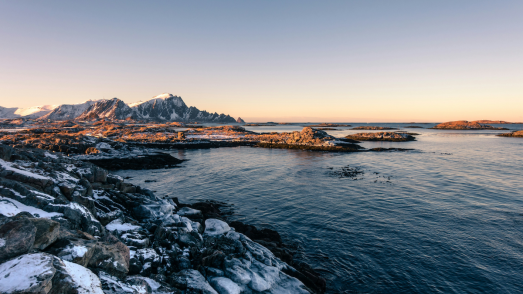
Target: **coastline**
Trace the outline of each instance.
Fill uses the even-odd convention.
[[[34,273],[40,280],[30,291],[35,291],[47,285],[50,279],[43,276],[51,267],[60,274],[54,278],[53,291],[83,288],[72,272],[62,269],[71,263],[79,267],[82,272],[90,276],[95,288],[108,293],[130,293],[124,289],[144,289],[150,293],[177,293],[181,291],[201,291],[197,293],[234,293],[254,291],[305,293],[324,293],[326,281],[306,264],[299,262],[293,263],[292,249],[281,241],[281,237],[276,231],[258,228],[239,222],[228,222],[224,203],[206,202],[187,204],[179,203],[176,198],[161,198],[149,190],[127,183],[120,177],[92,164],[39,149],[18,149],[0,144],[0,158],[2,165],[0,173],[0,212],[7,215],[0,217],[0,236],[6,243],[6,253],[0,256],[0,271],[7,266],[20,267],[19,261],[30,262],[43,259],[47,263]],[[9,275],[0,279],[3,284],[11,281]]]

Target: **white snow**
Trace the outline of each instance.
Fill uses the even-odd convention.
[[[0,238],[0,247],[4,247],[6,243],[6,239]]]
[[[42,218],[50,218],[56,216],[60,216],[63,214],[54,212],[50,213],[34,207],[28,206],[17,201],[9,198],[1,197],[0,195],[0,214],[11,217],[14,216],[20,212],[25,211]]]
[[[241,292],[241,288],[235,283],[231,280],[225,277],[214,277],[216,278],[212,278],[210,282],[211,286],[221,294],[238,294]]]
[[[116,219],[106,225],[106,229],[110,231],[114,231],[119,230],[117,231],[123,232],[137,230],[141,228],[140,226],[133,225],[129,223],[122,223],[122,221],[118,219]]]
[[[146,281],[149,285],[153,291],[154,291],[161,287],[161,284],[150,278],[145,277],[141,278]]]
[[[35,118],[38,117],[42,116],[50,112],[59,106],[60,105],[44,105],[40,106],[36,106],[27,108],[19,108],[13,113],[22,117],[30,116]]]
[[[82,258],[88,251],[87,247],[83,246],[75,245],[68,245],[63,251],[69,254],[61,256],[62,259],[73,262],[72,261],[76,258]]]
[[[53,269],[50,265],[52,264],[52,256],[46,254],[38,253],[36,254],[27,254],[6,262],[0,265],[0,293],[8,293],[19,292],[28,293],[27,290],[41,282],[39,278],[45,276],[50,277],[54,274]]]
[[[37,197],[40,198],[47,200],[53,201],[55,198],[45,193],[34,190],[31,190],[32,193],[36,194]]]
[[[0,160],[0,166],[7,170],[9,170],[22,175],[33,178],[40,179],[50,180],[50,178],[30,172],[25,170],[12,167],[13,163],[7,162],[1,159]]]
[[[57,159],[58,157],[59,156],[49,153],[50,152],[45,152],[44,156],[45,154],[45,156],[50,158]]]
[[[212,236],[218,235],[226,233],[230,231],[230,227],[227,223],[217,219],[207,219],[205,222],[205,229],[204,234]]]
[[[73,281],[78,286],[77,293],[80,294],[104,294],[101,288],[101,283],[97,276],[88,269],[82,266],[64,260],[65,268],[70,275]]]

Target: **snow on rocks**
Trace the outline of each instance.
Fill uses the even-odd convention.
[[[21,212],[28,212],[32,214],[32,215],[36,217],[51,218],[57,216],[61,216],[63,213],[53,212],[47,212],[41,209],[23,204],[13,199],[7,198],[0,196],[0,214],[7,216],[14,216]]]
[[[211,279],[210,283],[215,290],[220,294],[240,294],[241,290],[241,288],[235,283],[231,280],[227,278],[223,277],[216,277]]]
[[[118,219],[115,219],[115,220],[106,225],[106,229],[110,231],[116,231],[123,232],[134,231],[140,229],[141,229],[141,227],[136,225],[133,225],[129,223],[122,223],[122,220]]]
[[[62,260],[52,255],[44,253],[37,253],[23,255],[8,261],[0,265],[0,293],[67,293],[90,294],[103,294],[100,281],[96,275],[88,269],[79,265]]]
[[[231,230],[229,226],[226,222],[216,219],[207,219],[205,222],[205,229],[204,234],[207,235],[213,236],[223,234],[228,232]]]

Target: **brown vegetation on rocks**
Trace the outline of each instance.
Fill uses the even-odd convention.
[[[392,141],[396,142],[411,141],[415,140],[415,137],[408,133],[400,132],[373,132],[369,133],[359,133],[346,136],[345,138],[360,141]]]
[[[476,121],[471,122],[463,120],[464,121],[457,121],[447,122],[439,124],[432,128],[433,129],[443,129],[464,130],[506,130],[506,128],[498,128],[485,124],[480,123]]]
[[[516,131],[509,133],[500,134],[497,136],[508,137],[523,137],[523,130],[519,130],[521,131]]]

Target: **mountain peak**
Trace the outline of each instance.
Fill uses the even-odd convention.
[[[177,97],[169,93],[163,93],[159,95],[152,98],[153,99],[165,99],[173,97]]]

